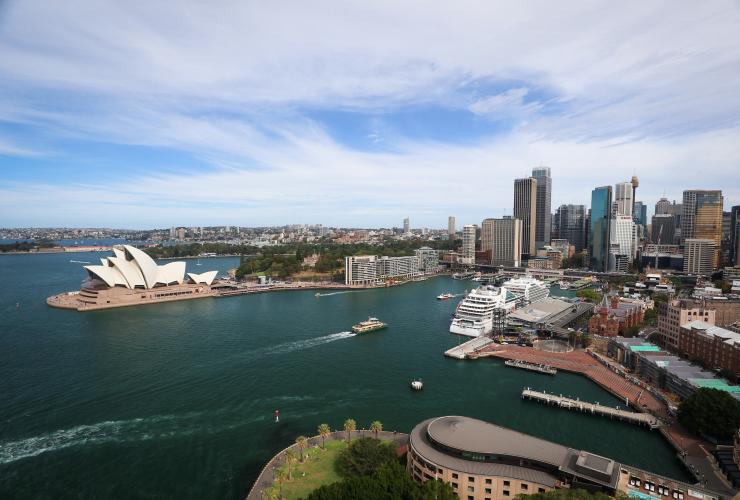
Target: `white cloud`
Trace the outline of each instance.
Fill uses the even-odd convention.
[[[208,172],[158,173],[111,186],[93,176],[68,187],[0,182],[0,219],[28,220],[54,216],[70,224],[91,216],[113,221],[124,207],[135,220],[159,225],[165,220],[244,223],[291,222],[298,216],[338,223],[391,224],[404,213],[422,213],[427,225],[441,225],[449,212],[471,222],[511,206],[511,181],[541,162],[554,167],[554,204],[571,201],[587,203],[591,187],[630,178],[634,169],[641,178],[640,195],[658,197],[664,189],[678,197],[682,188],[722,187],[728,203],[738,203],[740,119],[740,37],[737,33],[740,9],[734,1],[691,3],[677,9],[672,1],[651,1],[625,9],[612,2],[417,2],[320,3],[180,2],[104,2],[77,0],[55,3],[30,0],[6,4],[0,20],[0,120],[36,127],[57,138],[164,147],[189,153],[212,165]],[[402,130],[386,128],[380,119],[371,124],[365,138],[388,149],[382,152],[355,151],[338,143],[322,125],[307,118],[305,109],[356,110],[381,114],[424,103],[514,122],[510,131],[458,145],[406,139]],[[0,153],[18,156],[37,149],[31,144],[0,143]]]

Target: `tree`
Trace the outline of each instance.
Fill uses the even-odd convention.
[[[322,440],[322,449],[325,449],[325,438],[329,436],[331,432],[329,425],[325,423],[321,423],[318,427],[317,431],[320,436]]]
[[[282,487],[283,483],[286,479],[286,473],[284,469],[281,468],[276,471],[276,478],[279,484],[279,495],[281,499],[283,497],[282,492]]]
[[[347,434],[347,443],[351,442],[351,432],[356,430],[356,424],[355,420],[351,419],[347,419],[344,423],[344,429]]]
[[[376,420],[377,421],[373,421],[370,425],[370,430],[375,434],[375,438],[378,439],[378,433],[383,430],[383,427],[381,422]]]
[[[308,440],[305,436],[299,436],[296,440],[296,444],[297,444],[300,451],[300,462],[303,463],[304,461],[304,449],[306,448]]]
[[[602,298],[602,294],[594,290],[588,289],[583,289],[585,290],[580,290],[576,292],[576,296],[596,303],[600,302]]]
[[[375,439],[369,438],[360,438],[349,445],[349,447],[342,451],[337,458],[336,464],[337,470],[342,477],[347,477],[367,475],[372,475],[383,465],[396,459],[393,446]]]
[[[290,481],[292,478],[292,463],[295,461],[296,457],[295,452],[291,449],[289,449],[284,452],[285,461],[288,467],[288,475],[287,479]]]
[[[720,439],[730,439],[740,426],[740,402],[724,391],[708,388],[701,388],[682,402],[679,406],[678,419],[681,424],[691,431],[696,433],[710,435]]]
[[[308,495],[308,500],[344,500],[350,498],[354,500],[376,500],[380,498],[389,499],[420,500],[432,499],[439,500],[458,500],[458,496],[452,489],[451,485],[442,483],[438,481],[427,481],[423,486],[414,482],[397,460],[392,460],[379,468],[372,476],[353,476],[331,484],[323,486],[315,490]]]

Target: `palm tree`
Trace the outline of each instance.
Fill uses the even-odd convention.
[[[296,444],[297,444],[300,451],[300,462],[303,463],[304,461],[304,456],[303,452],[307,445],[307,441],[308,441],[306,437],[301,435],[297,438],[296,439]]]
[[[287,478],[289,481],[292,480],[292,471],[291,467],[296,458],[295,452],[291,449],[287,449],[284,454],[285,458],[285,461],[288,467],[288,476]]]
[[[375,438],[378,439],[378,433],[383,430],[383,427],[381,422],[376,420],[377,421],[373,421],[370,425],[370,430],[375,433]]]
[[[329,436],[332,433],[328,424],[323,423],[319,425],[317,430],[322,439],[322,449],[325,449],[325,438]]]
[[[351,440],[351,432],[356,430],[356,423],[354,419],[347,419],[344,423],[344,429],[347,433],[347,438],[348,444]]]
[[[279,497],[283,499],[282,490],[282,485],[284,481],[286,478],[286,474],[285,469],[281,468],[277,470],[276,475],[279,485]]]

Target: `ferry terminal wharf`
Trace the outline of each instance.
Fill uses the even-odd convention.
[[[561,395],[555,395],[533,390],[527,388],[522,391],[521,398],[535,401],[569,410],[577,410],[582,412],[589,413],[640,425],[645,425],[652,429],[657,429],[663,424],[658,418],[646,413],[638,413],[617,408],[602,405],[598,403],[591,403],[565,397]]]

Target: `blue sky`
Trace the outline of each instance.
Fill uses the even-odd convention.
[[[683,188],[721,188],[727,207],[740,203],[740,16],[740,4],[730,1],[687,3],[677,9],[674,2],[652,1],[622,9],[612,2],[375,2],[367,3],[164,2],[38,1],[0,2],[0,226],[107,226],[141,228],[181,225],[263,225],[295,223],[377,227],[397,226],[409,215],[414,227],[445,227],[448,214],[462,224],[511,213],[513,180],[541,164],[553,168],[553,203],[588,203],[592,187],[640,177],[638,196],[652,206],[661,195],[680,200]]]

